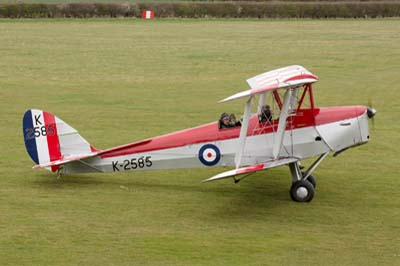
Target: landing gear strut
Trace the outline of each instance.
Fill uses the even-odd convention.
[[[328,154],[328,151],[319,157],[309,168],[305,173],[301,173],[299,162],[290,163],[289,166],[291,172],[292,178],[292,185],[290,189],[290,195],[293,201],[300,202],[310,202],[313,198],[315,193],[316,181],[314,177],[311,174]]]

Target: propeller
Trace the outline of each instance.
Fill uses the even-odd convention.
[[[367,115],[369,119],[371,119],[372,124],[372,128],[375,129],[374,115],[375,116],[377,112],[377,110],[373,108],[373,104],[372,103],[371,98],[368,99],[367,111]]]

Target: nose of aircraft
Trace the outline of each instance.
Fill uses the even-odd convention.
[[[371,107],[367,107],[367,115],[369,119],[373,118],[377,112],[377,110]]]

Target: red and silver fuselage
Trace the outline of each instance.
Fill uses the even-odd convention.
[[[64,165],[63,173],[112,172],[183,168],[193,168],[217,166],[236,166],[234,161],[239,139],[240,127],[224,129],[219,129],[217,121],[208,124],[152,138],[103,151],[98,151],[98,155],[69,163]],[[294,157],[301,160],[331,151],[338,152],[367,142],[369,138],[367,108],[363,106],[347,106],[343,107],[317,108],[313,109],[301,109],[291,114],[288,120],[279,157]],[[273,159],[273,147],[278,123],[271,123],[267,125],[259,123],[258,117],[255,113],[251,118],[247,133],[246,143],[242,158],[241,165],[253,165]]]

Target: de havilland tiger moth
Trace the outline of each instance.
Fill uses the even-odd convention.
[[[316,183],[312,173],[331,151],[336,155],[352,147],[367,143],[369,139],[368,119],[373,117],[376,112],[372,107],[363,106],[315,107],[312,84],[318,81],[318,77],[300,65],[294,65],[263,73],[247,80],[250,89],[240,92],[220,101],[224,102],[245,99],[244,111],[241,121],[226,121],[228,114],[222,115],[220,120],[203,125],[104,150],[95,149],[76,130],[59,118],[47,112],[35,109],[27,110],[23,118],[23,134],[27,152],[36,164],[33,168],[45,168],[60,175],[80,173],[114,172],[184,168],[217,167],[234,167],[234,169],[223,172],[204,180],[204,182],[230,178],[237,182],[252,173],[288,164],[292,180],[290,195],[293,200],[299,202],[310,202],[314,196]],[[314,156],[315,160],[306,170],[302,170],[301,161]]]

